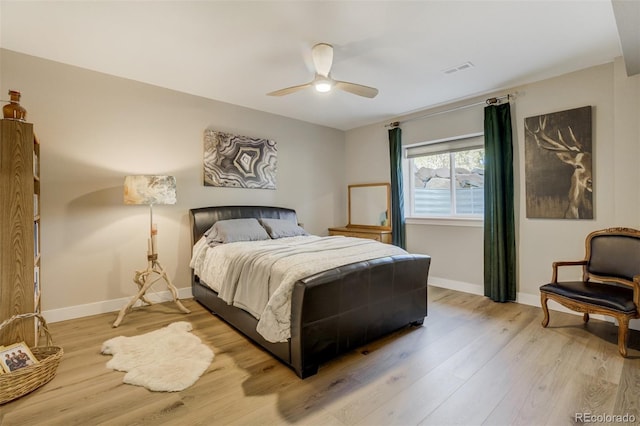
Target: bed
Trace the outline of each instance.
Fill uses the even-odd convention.
[[[192,269],[192,290],[195,300],[294,370],[301,379],[317,373],[319,365],[340,355],[406,326],[422,324],[427,313],[427,281],[430,256],[404,253],[373,258],[329,268],[292,281],[287,316],[289,322],[287,340],[279,341],[268,340],[258,330],[261,321],[255,315],[224,300],[222,295],[207,283]],[[243,219],[254,218],[264,220],[274,219],[297,225],[296,211],[287,208],[263,206],[216,206],[191,209],[189,213],[194,250],[207,231],[218,221],[220,226],[232,219]],[[344,239],[348,237],[323,237]],[[373,243],[389,247],[382,243]]]

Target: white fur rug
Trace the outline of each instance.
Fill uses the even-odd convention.
[[[121,336],[105,341],[100,352],[114,356],[107,364],[107,368],[127,372],[123,379],[124,383],[145,387],[152,391],[163,391],[170,392],[183,390],[194,384],[207,369],[213,359],[214,355],[210,348],[203,344],[198,337],[190,333],[193,327],[190,323],[182,321],[173,323],[161,329],[138,336],[129,337]]]

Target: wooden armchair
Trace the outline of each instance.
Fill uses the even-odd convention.
[[[540,287],[542,308],[544,313],[542,326],[546,327],[549,322],[549,312],[546,300],[551,299],[572,310],[584,313],[583,317],[584,323],[588,322],[590,313],[612,316],[617,319],[619,325],[618,334],[618,349],[622,356],[627,357],[626,346],[630,319],[640,318],[640,230],[626,228],[611,228],[592,232],[585,238],[586,254],[584,260],[555,262],[552,265],[553,270],[551,282]],[[582,281],[558,281],[558,270],[559,266],[582,266],[583,272]]]

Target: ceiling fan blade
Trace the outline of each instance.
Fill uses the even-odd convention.
[[[281,96],[290,94],[298,91],[312,86],[312,83],[305,83],[307,84],[298,85],[278,90],[268,93],[266,94],[269,96]]]
[[[349,82],[339,81],[335,81],[334,86],[335,88],[360,96],[370,98],[374,98],[378,93],[378,89],[371,87]]]
[[[317,74],[322,75],[320,76],[328,77],[331,70],[333,58],[333,47],[329,44],[323,43],[319,43],[314,45],[312,49],[312,55],[313,61]]]

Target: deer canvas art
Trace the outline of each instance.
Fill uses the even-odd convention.
[[[593,187],[591,106],[525,118],[525,170],[526,192],[526,212],[528,218],[593,219]]]

